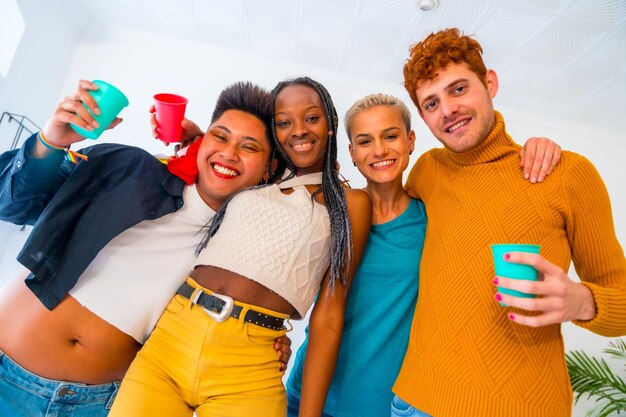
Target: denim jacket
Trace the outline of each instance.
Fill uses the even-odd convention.
[[[17,260],[32,272],[26,279],[27,285],[48,309],[54,308],[66,295],[102,248],[120,233],[144,220],[155,219],[182,208],[183,181],[169,172],[166,166],[144,150],[126,145],[102,144],[89,147],[79,151],[89,157],[88,161],[79,160],[77,166],[65,160],[63,152],[57,152],[44,159],[33,158],[29,151],[38,139],[33,134],[21,148],[0,154],[0,219],[17,224],[35,225]]]

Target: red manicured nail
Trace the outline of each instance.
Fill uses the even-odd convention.
[[[508,253],[507,252],[504,256],[504,260],[508,261],[510,258],[510,254]]]
[[[495,298],[497,301],[501,301],[502,299],[501,295],[498,293],[495,294]]]
[[[499,284],[498,283],[498,278],[496,278],[498,277],[494,278],[493,283],[495,285]]]
[[[515,320],[515,316],[513,314],[509,314],[508,317],[510,320]]]

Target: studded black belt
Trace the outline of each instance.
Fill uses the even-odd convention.
[[[234,304],[234,300],[228,296],[220,294],[209,294],[201,290],[196,292],[197,289],[187,283],[183,283],[176,293],[193,300],[192,302],[202,307],[207,314],[219,322],[224,322],[228,317],[239,318],[244,307]],[[285,328],[284,323],[284,319],[266,314],[250,309],[249,309],[243,318],[244,321],[267,328],[275,330],[281,330]]]

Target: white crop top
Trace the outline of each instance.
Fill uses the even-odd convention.
[[[189,274],[196,259],[195,250],[202,238],[207,223],[211,221],[215,213],[202,199],[194,183],[183,189],[184,204],[181,209],[154,220],[145,220],[121,233],[113,239],[102,249],[80,277],[76,285],[70,290],[70,294],[89,310],[141,343],[145,341],[178,288]]]
[[[253,280],[272,290],[285,299],[298,311],[297,319],[304,317],[314,300],[323,277],[330,264],[330,221],[326,206],[313,201],[305,185],[321,183],[322,172],[293,178],[276,185],[240,192],[229,203],[220,228],[197,258],[196,265],[208,265],[228,270]],[[280,189],[294,188],[292,194],[283,194]]]

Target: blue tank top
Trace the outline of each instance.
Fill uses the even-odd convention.
[[[426,228],[426,215],[423,203],[412,199],[407,209],[398,217],[384,224],[372,225],[366,249],[353,281],[346,308],[344,329],[336,367],[323,412],[335,417],[389,416],[392,396],[392,387],[401,367],[408,344],[411,323],[417,298],[419,282],[419,268]],[[308,339],[308,327],[306,328],[307,338],[298,350],[293,368],[286,383],[289,394],[299,399]]]

